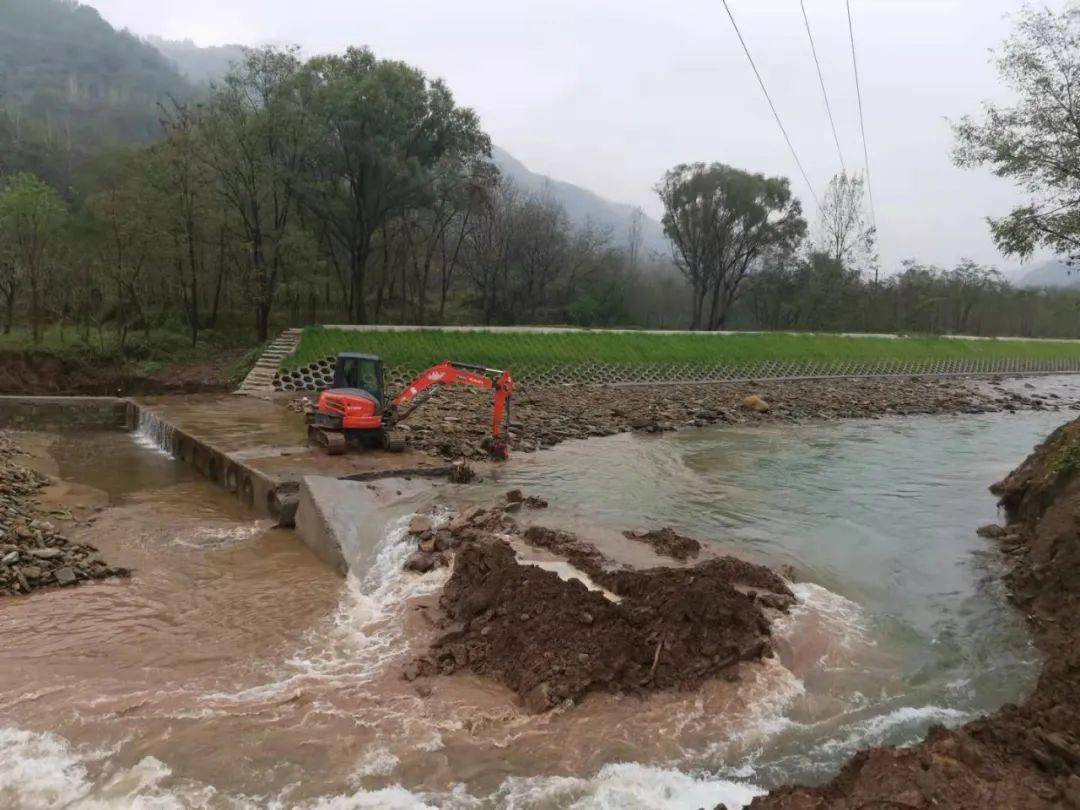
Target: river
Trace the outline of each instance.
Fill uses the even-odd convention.
[[[933,722],[954,725],[1021,697],[1031,688],[1039,663],[1020,616],[1005,602],[996,552],[973,529],[998,517],[987,485],[1013,468],[1068,413],[928,417],[753,428],[707,427],[659,436],[625,435],[563,445],[545,453],[518,456],[491,479],[465,488],[442,486],[402,498],[390,512],[372,565],[343,581],[316,561],[290,534],[254,519],[231,498],[130,433],[62,437],[50,443],[55,472],[74,486],[73,496],[103,507],[83,536],[114,562],[136,568],[134,577],[0,602],[0,807],[32,807],[682,807],[740,806],[760,791],[792,780],[825,780],[859,747],[915,741]],[[489,499],[514,486],[552,501],[541,519],[611,545],[618,529],[667,525],[754,560],[795,569],[799,604],[776,628],[777,658],[740,667],[740,681],[708,683],[699,693],[633,698],[593,695],[576,708],[537,717],[520,712],[503,688],[466,675],[431,680],[427,697],[399,677],[401,665],[431,637],[421,606],[432,603],[447,573],[416,576],[399,570],[409,545],[398,542],[410,513],[439,503]],[[1072,380],[1039,382],[1075,399]]]

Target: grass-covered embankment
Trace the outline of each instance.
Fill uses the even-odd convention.
[[[298,350],[283,361],[284,368],[292,369],[347,351],[381,355],[390,366],[419,368],[447,359],[524,372],[556,366],[569,367],[593,363],[621,366],[657,366],[675,364],[712,364],[743,365],[762,362],[820,363],[895,363],[899,362],[1031,360],[1035,361],[1080,360],[1080,341],[1031,341],[1011,339],[974,340],[942,337],[861,337],[819,334],[769,333],[726,334],[647,333],[588,331],[555,333],[415,330],[375,331],[328,329],[313,327],[304,331]]]

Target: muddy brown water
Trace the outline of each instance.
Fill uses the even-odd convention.
[[[1019,616],[1004,603],[994,554],[972,531],[997,513],[985,485],[1008,472],[1065,414],[1030,413],[872,421],[755,429],[710,428],[659,437],[617,436],[521,457],[478,486],[438,488],[398,502],[378,519],[387,521],[371,566],[343,581],[320,564],[289,533],[274,529],[178,463],[126,433],[33,439],[49,451],[45,464],[68,483],[64,501],[94,523],[75,530],[116,563],[136,568],[134,578],[42,593],[0,605],[0,807],[294,807],[666,807],[737,806],[764,788],[794,779],[824,780],[859,746],[914,741],[932,721],[956,724],[1025,694],[1039,665]],[[399,571],[409,546],[397,541],[410,512],[437,504],[484,500],[517,485],[553,501],[543,522],[574,528],[614,548],[618,529],[667,524],[757,560],[797,567],[801,605],[776,628],[779,656],[763,666],[745,665],[739,683],[713,682],[699,692],[639,699],[596,696],[568,711],[534,717],[521,712],[502,688],[468,676],[432,680],[426,698],[399,677],[400,664],[430,638],[429,612],[445,572],[418,577]],[[1038,383],[1076,399],[1072,380]]]

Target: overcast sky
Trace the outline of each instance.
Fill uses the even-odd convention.
[[[460,102],[476,108],[493,140],[535,171],[584,186],[614,200],[642,205],[652,216],[660,213],[652,187],[667,168],[679,162],[717,160],[745,169],[788,175],[812,222],[817,212],[752,74],[720,0],[546,0],[381,0],[87,0],[117,27],[201,44],[297,43],[308,53],[339,50],[350,44],[371,46],[379,56],[406,60],[446,79]],[[989,238],[984,216],[1003,214],[1019,199],[1009,185],[984,170],[960,171],[950,164],[952,138],[947,119],[978,111],[981,100],[1004,98],[988,55],[1010,30],[1007,15],[1021,8],[1021,0],[852,0],[882,257],[888,270],[908,256],[946,265],[966,256],[1007,269],[1016,264],[1000,257]],[[797,0],[728,0],[818,195],[839,167]],[[856,100],[843,0],[805,0],[849,169],[862,167]]]

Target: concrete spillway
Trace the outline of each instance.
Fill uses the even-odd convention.
[[[284,504],[295,504],[301,481],[309,475],[334,479],[363,480],[409,475],[434,476],[446,474],[450,468],[444,461],[419,452],[392,453],[363,451],[333,457],[308,444],[304,416],[289,409],[281,399],[226,395],[143,398],[131,400],[131,425],[168,452],[199,470],[204,476],[236,494],[250,506],[279,518]]]
[[[380,507],[361,482],[393,477],[440,476],[449,473],[450,464],[420,452],[388,453],[380,451],[359,451],[333,457],[308,444],[304,417],[288,408],[285,399],[226,395],[189,395],[139,398],[79,397],[0,397],[0,429],[99,430],[125,429],[138,433],[142,440],[197,470],[204,477],[232,493],[256,512],[270,515],[282,525],[292,526],[303,490],[307,516],[300,534],[322,560],[343,571],[341,546],[345,524],[357,521],[357,513]]]

